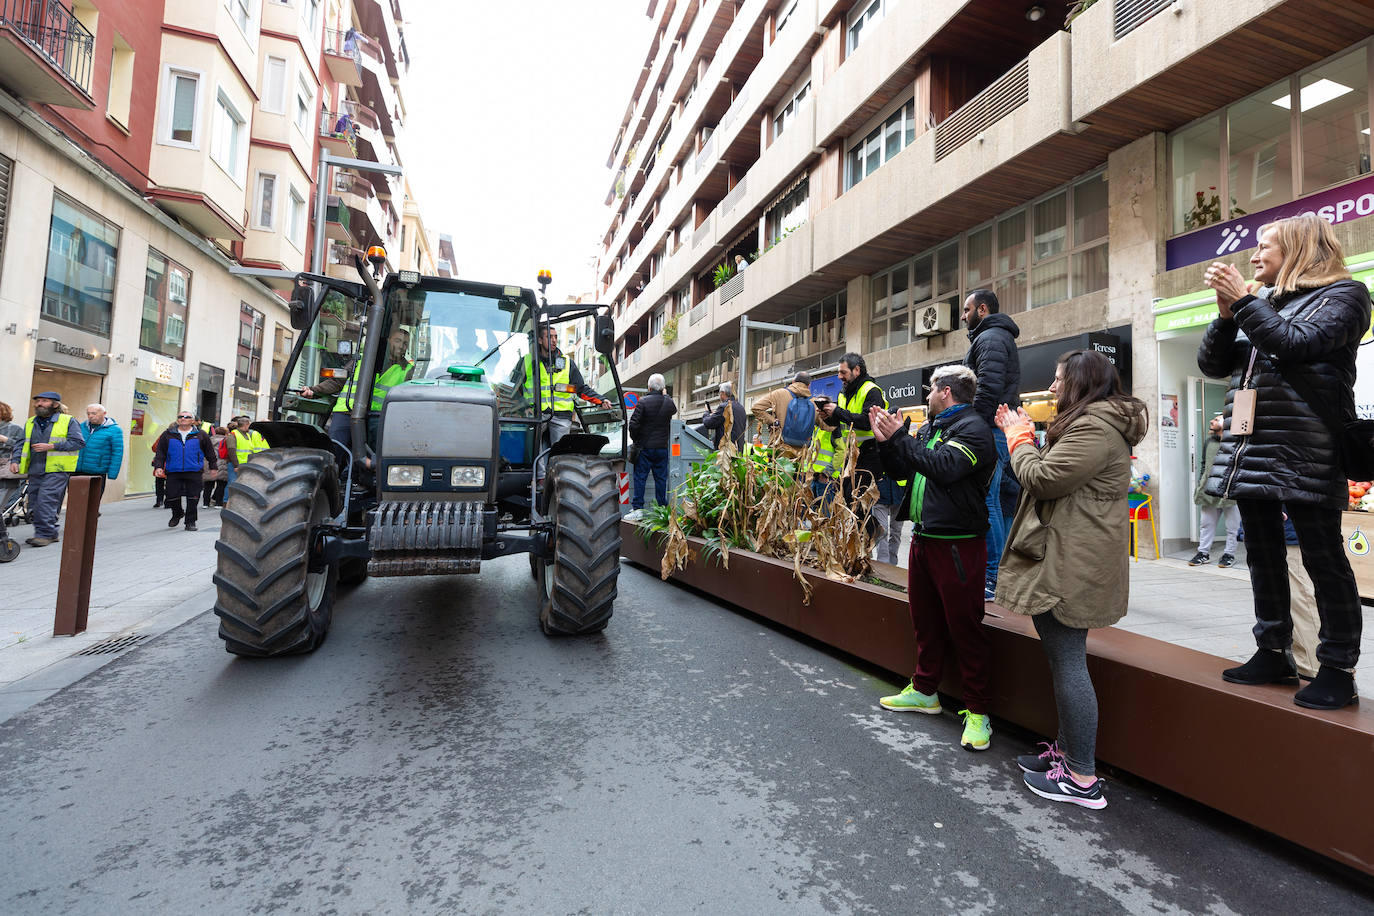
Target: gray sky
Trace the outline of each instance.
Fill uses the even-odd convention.
[[[592,291],[595,273],[591,263],[609,218],[603,203],[612,177],[605,164],[651,33],[646,0],[401,0],[412,67],[402,85],[408,118],[400,152],[428,230],[453,236],[459,274],[463,278],[535,287],[538,269],[551,269],[550,302]]]

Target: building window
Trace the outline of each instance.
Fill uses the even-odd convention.
[[[313,31],[317,26],[319,19],[320,0],[303,0],[302,7],[302,16],[309,29]]]
[[[167,120],[161,142],[195,148],[199,148],[199,136],[198,101],[200,73],[168,68],[164,85],[166,95],[164,109],[168,113]]]
[[[236,377],[239,382],[256,385],[260,377],[264,322],[264,314],[241,302],[240,325],[236,362]]]
[[[226,0],[226,7],[239,30],[247,36],[253,20],[250,0]]]
[[[261,111],[280,114],[285,113],[287,72],[287,62],[285,58],[273,56],[266,56],[264,64]]]
[[[847,20],[846,54],[852,53],[866,37],[871,34],[885,14],[885,7],[893,0],[861,0],[851,10]]]
[[[657,337],[661,332],[666,320],[665,309],[662,305],[657,308],[651,313],[650,328],[650,337]]]
[[[255,225],[258,229],[269,230],[275,229],[275,209],[277,177],[274,173],[260,172],[257,175],[254,199],[255,205]]]
[[[54,194],[41,314],[45,317],[106,336],[110,334],[120,229],[60,193]]]
[[[783,194],[779,200],[765,212],[765,250],[778,242],[793,230],[806,222],[809,214],[809,178],[803,178],[795,187]]]
[[[838,360],[845,348],[844,322],[847,310],[847,292],[840,291],[788,315],[780,322],[800,327],[798,333],[766,332],[756,338],[753,367],[757,373],[750,380],[751,385],[767,384],[785,377],[786,373],[801,370],[817,370]]]
[[[1258,92],[1169,136],[1169,149],[1172,231],[1177,234],[1287,203],[1298,197],[1349,181],[1371,171],[1369,93],[1374,59],[1367,41],[1322,63],[1285,78]],[[1299,130],[1293,130],[1295,104]]]
[[[237,182],[241,183],[239,176],[243,160],[242,147],[245,134],[245,120],[225,94],[221,91],[217,96],[211,153],[211,157]]]
[[[296,97],[295,126],[304,134],[309,134],[309,121],[313,105],[313,90],[302,76],[298,81]]]
[[[788,98],[776,109],[773,121],[773,139],[776,140],[780,136],[795,117],[801,106],[809,98],[810,88],[810,80],[808,76],[796,91],[789,94]]]
[[[288,223],[287,227],[289,239],[296,248],[303,250],[305,231],[305,212],[306,208],[305,199],[292,185],[289,189],[289,210],[287,215]]]
[[[145,272],[145,283],[140,340],[140,348],[180,360],[184,358],[185,331],[189,306],[188,297],[191,271],[150,247]]]
[[[109,88],[106,112],[108,117],[127,131],[129,127],[134,69],[135,53],[118,32],[113,32],[112,37],[112,50]]]
[[[850,147],[846,162],[846,190],[874,172],[914,140],[916,132],[915,123],[915,106],[913,98],[899,106]]]
[[[274,389],[279,386],[285,365],[290,355],[293,344],[293,335],[290,330],[280,325],[276,325],[274,333],[274,347],[272,355],[272,384]]]

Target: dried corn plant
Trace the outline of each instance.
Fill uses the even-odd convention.
[[[720,451],[695,467],[674,493],[671,508],[657,507],[643,517],[638,525],[647,542],[657,531],[666,533],[661,571],[664,580],[691,559],[686,537],[701,537],[705,543],[701,553],[704,560],[716,558],[728,570],[730,549],[744,549],[791,562],[807,604],[812,590],[804,574],[804,566],[846,582],[868,572],[872,541],[860,519],[867,518],[878,497],[877,486],[860,471],[852,504],[845,504],[837,480],[818,499],[812,492],[808,470],[815,459],[814,443],[793,459],[774,449],[752,449],[738,455],[728,443],[732,412],[727,410]],[[854,475],[858,449],[856,437],[848,436],[843,461],[845,472]]]

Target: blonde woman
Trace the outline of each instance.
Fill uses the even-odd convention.
[[[1341,513],[1349,497],[1337,439],[1323,412],[1346,419],[1354,416],[1353,390],[1358,344],[1370,323],[1371,301],[1366,286],[1349,278],[1340,245],[1328,223],[1313,214],[1283,220],[1261,227],[1258,246],[1250,261],[1254,276],[1248,284],[1234,265],[1214,261],[1205,271],[1205,282],[1216,292],[1219,315],[1206,330],[1197,363],[1206,376],[1231,378],[1225,407],[1226,431],[1204,487],[1206,494],[1236,501],[1241,513],[1255,605],[1257,651],[1247,663],[1223,671],[1224,680],[1242,684],[1297,684],[1297,672],[1291,651],[1293,629],[1283,521],[1285,507],[1298,537],[1302,561],[1313,582],[1320,621],[1319,671],[1311,683],[1296,692],[1295,703],[1308,708],[1335,709],[1357,702],[1354,677],[1361,637],[1361,605],[1341,533]]]

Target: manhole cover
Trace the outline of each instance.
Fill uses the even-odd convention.
[[[115,654],[133,647],[150,638],[150,634],[132,634],[111,639],[86,648],[76,653],[77,656],[86,656]]]

